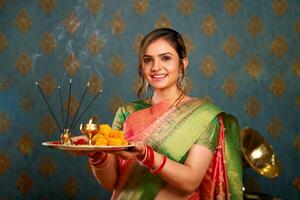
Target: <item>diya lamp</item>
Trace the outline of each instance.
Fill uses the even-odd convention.
[[[96,134],[97,134],[99,129],[99,125],[95,123],[94,124],[92,119],[91,118],[87,124],[81,124],[80,127],[80,131],[88,137],[88,144],[91,145],[92,145],[92,137]]]

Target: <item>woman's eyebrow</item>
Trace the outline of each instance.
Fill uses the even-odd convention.
[[[170,52],[165,52],[167,53],[162,53],[156,56],[162,57],[160,56],[170,55],[174,55]],[[152,57],[154,56],[150,55],[145,54],[144,57]]]

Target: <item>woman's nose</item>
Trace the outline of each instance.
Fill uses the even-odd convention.
[[[154,60],[153,63],[151,70],[154,71],[158,71],[161,67],[161,62],[158,60]]]

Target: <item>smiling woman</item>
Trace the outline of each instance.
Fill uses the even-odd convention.
[[[201,199],[216,199],[216,195],[220,199],[242,199],[242,172],[239,142],[239,127],[235,118],[222,112],[220,108],[201,99],[189,96],[184,92],[186,72],[189,63],[186,54],[186,49],[181,35],[174,30],[167,28],[161,28],[151,32],[141,41],[139,59],[139,75],[143,82],[138,92],[140,100],[121,106],[116,113],[112,128],[124,131],[126,140],[135,145],[134,149],[130,151],[115,151],[110,153],[100,152],[89,154],[91,166],[95,177],[104,188],[113,191],[112,199]],[[147,98],[141,99],[143,93],[150,85],[152,89],[152,95]]]

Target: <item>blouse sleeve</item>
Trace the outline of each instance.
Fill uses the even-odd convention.
[[[205,130],[200,136],[195,143],[195,144],[199,144],[205,146],[211,150],[214,154],[214,152],[216,148],[218,143],[219,127],[218,117],[216,116],[210,123],[208,127]]]
[[[122,105],[121,107],[119,107],[115,115],[112,125],[112,129],[119,130],[123,130],[123,126],[124,122],[126,119],[128,115],[128,113]]]

